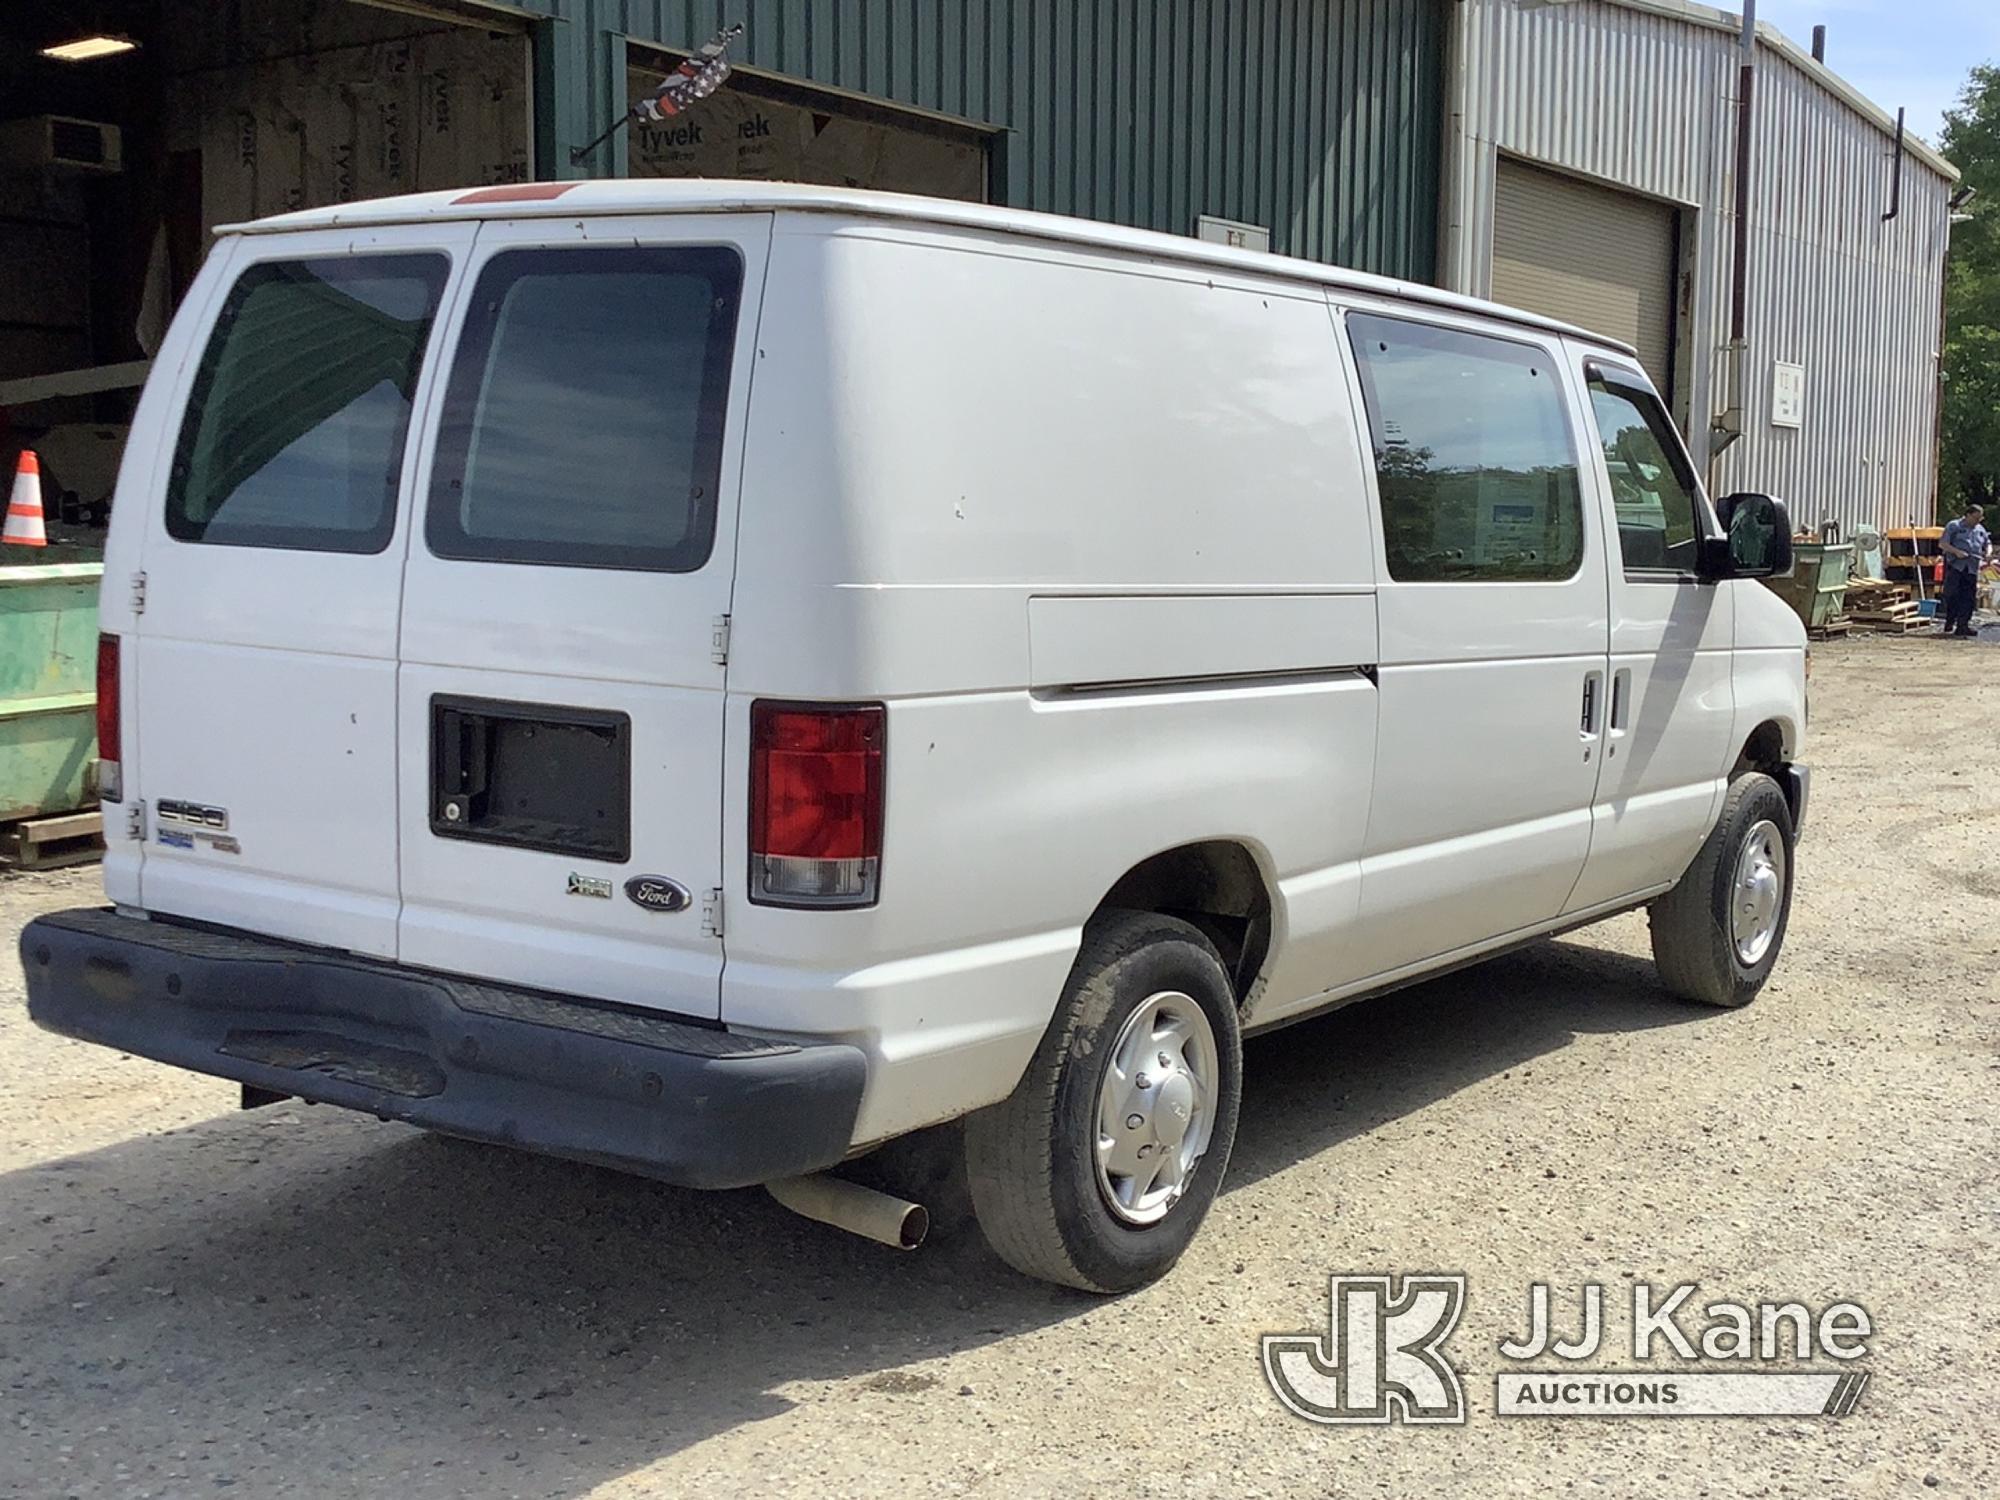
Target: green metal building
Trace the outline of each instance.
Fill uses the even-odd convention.
[[[0,283],[36,288],[32,307],[0,299],[0,407],[35,400],[19,379],[134,362],[145,353],[141,314],[156,317],[163,240],[169,308],[190,281],[216,223],[400,192],[521,180],[631,174],[783,178],[967,197],[1258,246],[1424,282],[1437,277],[1447,35],[1455,0],[94,0],[90,6],[0,6],[0,273]],[[728,82],[678,121],[591,141],[690,52],[735,25]],[[100,41],[81,62],[60,55],[87,33]]]
[[[0,740],[33,740],[34,786],[0,788],[0,818],[65,810],[88,798],[89,686],[61,674],[88,657],[89,589],[70,575],[95,555],[133,404],[164,326],[205,257],[213,226],[292,209],[412,191],[573,176],[690,175],[791,179],[972,198],[1229,241],[1425,282],[1437,275],[1446,34],[1454,0],[329,0],[94,0],[88,5],[0,4],[0,477],[24,446],[41,452],[52,549],[0,558],[14,633],[0,637]],[[697,47],[738,24],[727,84],[685,116],[590,142]]]
[[[732,88],[794,84],[825,91],[819,109],[866,108],[987,139],[987,197],[1013,205],[1189,234],[1202,214],[1268,230],[1275,251],[1429,282],[1435,271],[1446,0],[736,0],[527,0],[548,18],[535,23],[538,176],[613,175],[628,171],[631,151],[624,133],[578,164],[570,154],[627,108],[631,59],[692,49],[732,22],[746,28],[730,55],[741,66]]]

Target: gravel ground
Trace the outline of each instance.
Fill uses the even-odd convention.
[[[12,942],[0,957],[0,1493],[15,1495],[615,1496],[720,1493],[1082,1494],[1835,1496],[2000,1493],[2000,1378],[1991,1323],[1998,1233],[1994,958],[2000,950],[2000,799],[1992,775],[2000,654],[1977,646],[1864,639],[1819,648],[1814,681],[1814,802],[1787,954],[1758,1004],[1733,1014],[1680,1007],[1660,993],[1634,916],[1250,1044],[1242,1130],[1228,1188],[1179,1271],[1147,1292],[1105,1303],[1021,1281],[963,1234],[904,1257],[791,1217],[756,1192],[701,1196],[295,1104],[238,1113],[230,1086],[47,1036],[25,1023]],[[1632,1278],[1738,1299],[1860,1300],[1875,1316],[1866,1399],[1845,1419],[1525,1421],[1492,1415],[1497,1340],[1522,1328],[1528,1283],[1548,1280],[1573,1322],[1576,1286],[1599,1280],[1615,1306]],[[1465,1270],[1472,1295],[1449,1350],[1466,1370],[1472,1413],[1465,1427],[1322,1428],[1286,1415],[1260,1377],[1258,1335],[1324,1327],[1329,1271]],[[0,881],[0,928],[96,896],[94,871]]]

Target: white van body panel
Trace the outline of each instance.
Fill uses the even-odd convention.
[[[1269,903],[1268,941],[1243,990],[1245,1029],[1268,1026],[1646,899],[1675,883],[1713,822],[1728,774],[1757,726],[1775,721],[1790,759],[1803,731],[1803,629],[1760,584],[1627,584],[1582,364],[1632,354],[1551,322],[1432,290],[1177,238],[971,205],[775,184],[591,182],[353,204],[265,221],[224,239],[175,323],[138,412],[107,548],[104,629],[135,638],[123,681],[126,796],[223,804],[243,829],[239,856],[111,840],[106,889],[122,904],[780,1038],[848,1042],[868,1061],[855,1147],[988,1105],[1012,1091],[1055,1009],[1087,921],[1135,866],[1190,844],[1232,845],[1252,864]],[[712,557],[683,575],[440,557],[423,535],[444,388],[479,266],[508,248],[726,242],[745,263]],[[161,530],[163,488],[192,374],[230,280],[245,259],[431,246],[454,261],[417,394],[391,547],[371,557],[183,544]],[[1419,320],[1528,346],[1563,400],[1583,480],[1583,561],[1552,583],[1402,583],[1389,576],[1361,378],[1344,329],[1354,313]],[[439,695],[617,711],[632,721],[631,858],[598,862],[439,837],[432,825],[431,707]],[[759,699],[886,707],[886,789],[878,899],[859,910],[782,909],[750,900],[751,710]],[[593,884],[655,873],[716,901],[669,917],[564,889],[572,873]],[[1627,684],[1625,721],[1586,720],[1585,685],[1606,705],[1613,680]],[[149,573],[146,613],[130,612],[124,577]]]
[[[1321,292],[1274,277],[1191,275],[1186,268],[961,230],[778,216],[746,463],[730,669],[731,743],[743,743],[752,698],[884,699],[889,703],[888,802],[880,904],[861,912],[799,913],[742,903],[730,910],[722,1019],[761,1030],[839,1034],[860,1043],[874,1064],[856,1135],[873,1139],[1007,1094],[1046,1025],[1088,915],[1124,871],[1159,851],[1218,837],[1246,843],[1275,884],[1305,903],[1287,966],[1316,992],[1350,949],[1374,737],[1372,564],[1348,539],[1368,528],[1357,438]],[[746,768],[730,764],[722,826],[746,826]],[[725,891],[744,890],[743,843],[727,839]],[[1116,367],[1080,386],[1072,376],[1110,351]],[[1209,379],[1219,351],[1230,350],[1231,379]]]
[[[185,394],[184,386],[209,337],[213,312],[227,286],[234,244],[218,245],[196,276],[166,332],[136,406],[121,461],[115,496],[119,499],[106,535],[99,613],[101,632],[135,643],[140,615],[134,604],[144,570],[147,525],[163,502],[164,486],[180,428]],[[143,723],[137,701],[138,673],[127,667],[120,679],[122,790],[120,802],[105,807],[106,846],[101,866],[107,900],[134,911],[140,908],[145,842],[128,834],[148,799]]]
[[[1760,583],[1704,584],[1691,577],[1670,580],[1642,577],[1615,565],[1610,570],[1611,607],[1610,692],[1615,706],[1606,726],[1603,766],[1593,806],[1591,856],[1566,909],[1573,914],[1659,884],[1661,871],[1685,869],[1720,810],[1728,773],[1749,729],[1738,734],[1731,663],[1739,594],[1770,595]],[[1571,366],[1608,365],[1635,386],[1653,388],[1637,361],[1608,346],[1570,340]],[[1587,461],[1585,476],[1607,534],[1615,536],[1617,520],[1605,465]],[[1582,436],[1586,457],[1601,451],[1604,437],[1586,401]]]
[[[1777,727],[1782,758],[1787,761],[1800,758],[1806,723],[1802,660],[1806,646],[1803,628],[1796,614],[1775,593],[1756,585],[1724,585],[1734,589],[1736,597],[1736,644],[1730,660],[1735,711],[1732,747],[1743,747],[1758,728],[1768,723]]]
[[[410,516],[408,451],[404,454],[393,528],[379,550],[344,552],[192,542],[168,534],[165,505],[180,423],[159,438],[141,487],[119,492],[118,509],[142,522],[141,567],[146,576],[145,604],[130,645],[135,726],[143,726],[140,780],[126,792],[149,803],[139,903],[148,909],[385,958],[396,956],[398,829],[394,758],[399,612]],[[236,281],[257,265],[329,258],[358,263],[375,256],[436,258],[446,266],[439,306],[449,305],[475,226],[439,221],[419,226],[225,241],[203,274],[207,294],[189,299],[211,320]],[[417,382],[410,427],[417,431],[439,368],[435,330]],[[195,803],[224,821],[212,829],[176,823],[162,803]],[[178,403],[188,404],[202,352],[197,348],[172,371]]]

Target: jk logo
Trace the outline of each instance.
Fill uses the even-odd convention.
[[[1337,1275],[1330,1278],[1330,1325],[1327,1334],[1264,1335],[1261,1345],[1265,1375],[1279,1400],[1296,1415],[1321,1423],[1465,1423],[1466,1409],[1458,1370],[1439,1352],[1462,1315],[1467,1284],[1463,1274],[1402,1276],[1398,1292],[1389,1276]]]

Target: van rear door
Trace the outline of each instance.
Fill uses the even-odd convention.
[[[225,243],[209,271],[213,322],[179,377],[182,415],[163,436],[151,467],[128,463],[116,504],[144,509],[133,626],[121,654],[134,714],[126,729],[127,800],[144,799],[140,900],[149,909],[382,956],[394,955],[398,904],[395,702],[398,613],[409,505],[402,503],[409,435],[427,394],[432,333],[473,238],[472,225],[443,223],[385,230],[244,236]]]
[[[737,491],[769,215],[499,220],[480,227],[436,417],[419,453],[419,517],[404,576],[400,709],[402,960],[408,963],[690,1014],[718,1015],[722,946],[703,899],[721,884],[724,649],[733,576]]]

